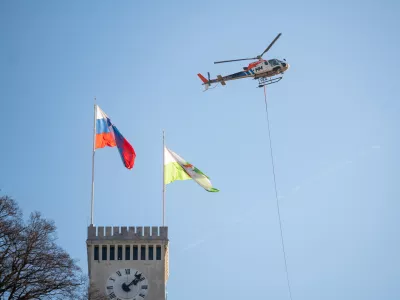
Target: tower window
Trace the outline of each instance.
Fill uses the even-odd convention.
[[[115,260],[115,247],[116,246],[112,245],[110,247],[110,260]]]
[[[157,246],[156,249],[156,260],[161,260],[161,246]]]
[[[148,258],[149,260],[153,260],[154,258],[154,248],[153,246],[149,246],[148,249]]]
[[[146,252],[145,254],[146,247],[145,246],[141,246],[141,260],[146,260]]]
[[[125,249],[125,260],[130,260],[130,246],[127,246],[126,244]]]
[[[122,252],[122,246],[118,246],[118,260],[122,260],[122,254],[123,250]]]
[[[94,260],[99,260],[99,246],[95,245],[97,246],[94,246]]]
[[[133,260],[138,260],[138,246],[133,246]]]
[[[102,260],[105,260],[103,261],[107,260],[107,246],[103,245],[105,246],[102,246]]]

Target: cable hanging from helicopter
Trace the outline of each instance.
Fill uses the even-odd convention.
[[[273,179],[274,183],[275,197],[277,209],[279,224],[280,231],[281,243],[283,255],[285,267],[286,278],[290,300],[292,300],[292,294],[288,268],[286,253],[283,234],[282,219],[280,211],[279,197],[278,194],[276,174],[275,170],[275,166],[272,143],[269,115],[267,98],[266,89],[266,85],[263,86],[264,91],[264,95],[265,109],[268,128],[268,134],[270,150],[271,163],[272,167]]]
[[[289,69],[290,65],[286,62],[285,58],[283,61],[276,59],[265,60],[261,57],[267,52],[268,52],[281,35],[281,33],[279,33],[266,49],[259,55],[255,57],[251,58],[236,59],[232,60],[218,61],[214,62],[214,64],[247,60],[253,60],[257,59],[257,61],[250,63],[247,67],[243,67],[243,71],[242,71],[225,76],[217,75],[217,78],[211,80],[209,71],[207,80],[201,73],[197,74],[200,79],[201,79],[206,91],[210,88],[212,84],[220,83],[222,85],[226,85],[226,81],[227,81],[245,78],[249,78],[258,79],[259,83],[258,87],[261,87],[278,82],[282,79],[282,76],[279,76]]]

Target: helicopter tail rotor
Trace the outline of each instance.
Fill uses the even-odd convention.
[[[207,72],[208,77],[208,81],[202,74],[199,73],[197,74],[200,79],[203,83],[204,87],[205,85],[205,90],[209,90],[208,89],[211,85],[210,74],[211,73]]]

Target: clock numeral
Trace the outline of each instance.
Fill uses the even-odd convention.
[[[130,273],[130,269],[125,269],[125,274],[129,275]]]
[[[145,277],[141,277],[139,281],[141,282],[141,281],[145,280]]]
[[[147,290],[148,289],[148,285],[143,285],[142,284],[141,289],[146,289]]]
[[[107,286],[107,290],[113,290],[113,286]]]
[[[116,296],[114,292],[113,291],[110,295],[109,293],[109,298],[111,299],[116,298]]]
[[[120,271],[117,271],[116,274],[118,274],[120,277],[122,275]]]
[[[111,277],[108,279],[111,280],[115,282],[115,279]]]
[[[118,300],[122,300],[119,298],[115,299]]]
[[[143,298],[145,298],[145,295],[141,293],[138,295]]]

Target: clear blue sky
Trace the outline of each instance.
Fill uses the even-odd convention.
[[[26,216],[36,209],[57,223],[60,244],[87,270],[85,241],[90,212],[93,97],[137,151],[136,165],[132,171],[125,170],[115,148],[100,149],[96,154],[95,225],[161,225],[162,129],[166,130],[166,145],[207,174],[221,193],[207,193],[193,182],[174,182],[167,187],[167,220],[170,236],[170,261],[169,300],[226,299],[289,299],[281,247],[262,90],[250,79],[228,82],[226,86],[203,93],[197,72],[224,75],[241,70],[243,63],[213,65],[213,61],[253,56],[262,52],[278,32],[283,34],[266,57],[286,58],[291,67],[282,81],[267,88],[277,178],[289,272],[294,300],[347,299],[398,299],[400,294],[400,271],[399,112],[400,3],[395,1],[24,1],[5,1],[0,2],[0,111],[4,130],[0,150],[0,193],[16,197]]]

